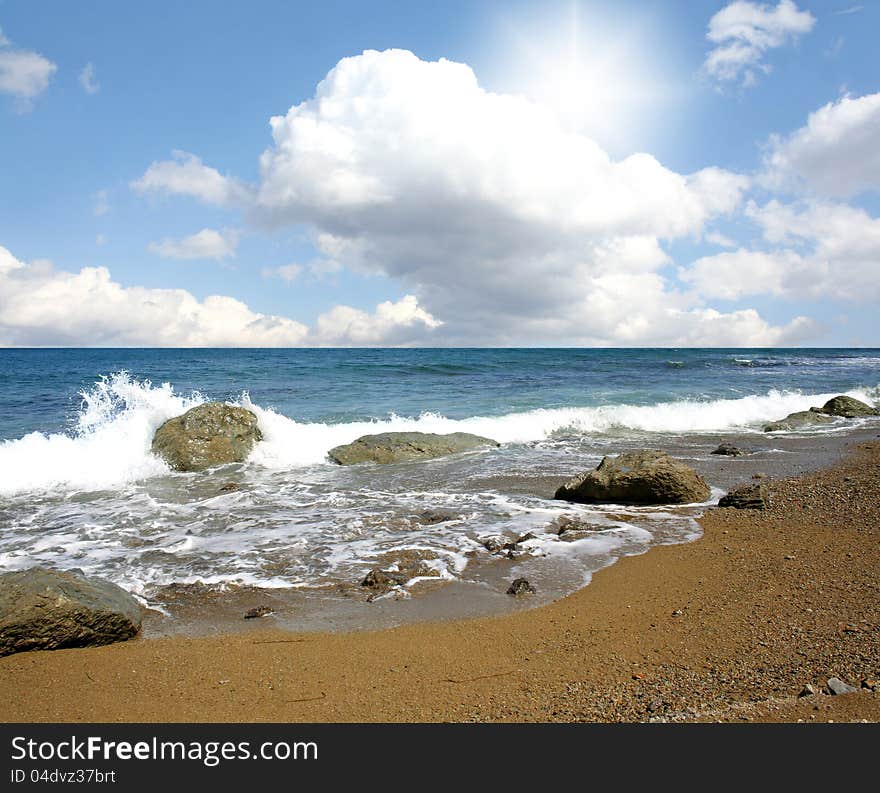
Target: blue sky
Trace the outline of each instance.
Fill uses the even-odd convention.
[[[2,0],[0,18],[0,345],[613,345],[879,345],[880,206],[880,69],[875,54],[880,5],[844,2],[382,3],[207,2],[130,4]]]

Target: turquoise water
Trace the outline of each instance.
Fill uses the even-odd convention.
[[[80,568],[126,586],[154,606],[168,610],[165,593],[170,584],[320,591],[358,582],[368,570],[408,551],[427,556],[433,575],[484,590],[502,585],[484,571],[502,569],[482,544],[490,537],[515,538],[532,533],[499,577],[525,572],[547,592],[560,593],[584,584],[598,567],[657,543],[683,541],[695,537],[694,507],[670,509],[586,508],[550,500],[555,483],[596,464],[602,455],[641,447],[664,448],[690,461],[708,478],[715,499],[732,478],[750,470],[795,470],[798,455],[813,455],[862,424],[841,421],[816,433],[767,436],[763,424],[843,392],[872,403],[879,396],[880,350],[666,350],[468,349],[420,350],[125,350],[0,350],[0,569],[17,569],[37,563]],[[153,432],[164,421],[209,398],[245,405],[256,412],[264,438],[245,463],[196,474],[175,474],[149,452]],[[326,450],[371,432],[414,429],[431,432],[469,431],[498,440],[501,448],[420,463],[342,468],[327,461]],[[716,443],[731,438],[755,451],[736,471],[708,455]],[[587,520],[591,531],[563,541],[554,528],[562,517]],[[445,519],[427,523],[419,517],[426,511],[443,512]],[[219,489],[233,481],[237,490]]]

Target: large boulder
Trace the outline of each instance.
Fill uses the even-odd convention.
[[[85,577],[80,570],[60,571],[39,567],[0,574],[0,656],[31,650],[44,650],[109,644],[131,638],[140,630],[143,610],[139,602],[123,589],[103,579]]]
[[[466,433],[439,434],[415,432],[389,432],[363,436],[348,444],[335,447],[328,452],[330,459],[341,465],[350,465],[367,462],[383,464],[426,459],[489,447],[498,447],[499,443],[491,439]]]
[[[645,450],[612,457],[604,457],[595,470],[586,472],[568,481],[556,491],[554,498],[581,503],[669,504],[703,502],[710,496],[710,487],[691,467],[661,451]]]
[[[783,419],[769,423],[764,428],[764,432],[789,431],[796,431],[827,424],[833,423],[834,418],[819,412],[809,410],[807,411],[801,411],[790,414]]]
[[[863,402],[848,396],[840,395],[829,400],[820,408],[811,408],[811,412],[833,416],[852,418],[880,415],[880,411]]]
[[[262,439],[256,415],[249,410],[219,402],[209,402],[190,409],[182,415],[168,420],[156,430],[152,443],[152,452],[163,458],[175,471],[197,471],[223,464],[244,461],[255,443]]]

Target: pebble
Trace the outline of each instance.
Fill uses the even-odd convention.
[[[798,696],[801,698],[815,695],[819,693],[819,689],[810,683],[806,683]]]
[[[243,617],[245,619],[252,619],[264,617],[275,613],[273,608],[266,606],[260,606],[251,609],[246,612]]]

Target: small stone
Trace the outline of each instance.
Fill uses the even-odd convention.
[[[856,692],[858,690],[836,677],[828,678],[827,686],[832,695],[839,695]]]
[[[861,687],[875,692],[878,691],[878,687],[880,684],[876,679],[870,678],[866,678],[861,681]]]
[[[518,578],[511,583],[506,593],[513,596],[520,596],[529,594],[533,594],[537,591],[526,578]]]
[[[250,619],[261,618],[275,613],[271,607],[263,605],[248,610],[244,615],[243,619]]]
[[[792,554],[786,554],[784,557],[785,560],[795,560],[796,558],[796,556]]]
[[[660,710],[663,706],[663,701],[659,699],[654,699],[648,704],[647,709],[649,712],[654,713]]]
[[[820,690],[810,683],[806,683],[798,696],[800,698],[817,695]]]
[[[231,492],[236,491],[241,489],[241,484],[234,482],[229,482],[219,487],[219,492]]]
[[[682,616],[683,614],[683,610],[679,608],[680,609],[676,609],[672,612],[672,616],[676,617],[678,616]]]

